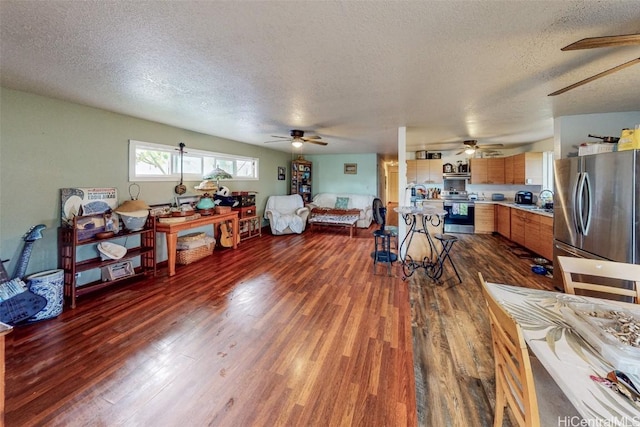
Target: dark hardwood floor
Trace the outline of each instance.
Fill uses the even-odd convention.
[[[460,235],[453,256],[464,283],[450,279],[439,285],[418,277],[402,282],[399,267],[394,267],[395,277],[386,277],[382,266],[374,276],[370,253],[374,247],[370,230],[360,230],[352,240],[343,229],[320,228],[302,235],[272,236],[268,234],[243,242],[238,250],[217,250],[211,258],[178,269],[176,276],[169,278],[161,268],[157,277],[81,298],[76,309],[66,309],[58,318],[16,328],[6,339],[6,426],[246,426],[301,425],[415,426],[478,426],[491,424],[493,401],[493,361],[484,303],[475,278],[480,270],[487,280],[543,288],[551,287],[549,279],[531,274],[528,263],[500,237]]]

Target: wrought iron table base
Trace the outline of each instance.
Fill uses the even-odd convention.
[[[419,210],[412,208],[397,208],[397,212],[401,214],[408,228],[408,230],[400,246],[400,253],[404,254],[401,262],[403,274],[402,280],[405,280],[413,275],[416,270],[420,269],[424,269],[426,276],[438,283],[443,273],[444,262],[447,254],[442,251],[438,253],[436,246],[427,228],[429,224],[436,227],[442,224],[445,211],[439,211]],[[429,255],[420,260],[414,260],[409,254],[409,249],[414,237],[422,233],[426,236],[429,246]],[[423,228],[418,228],[419,223]],[[434,254],[438,255],[434,259]]]

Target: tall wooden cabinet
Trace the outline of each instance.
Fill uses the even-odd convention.
[[[310,203],[312,200],[312,162],[300,159],[292,161],[291,172],[291,185],[290,194],[299,194],[302,198],[304,202]]]

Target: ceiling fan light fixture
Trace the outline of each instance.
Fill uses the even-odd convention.
[[[475,153],[475,149],[473,148],[466,148],[464,152],[469,155],[473,154]]]
[[[294,137],[294,138],[291,143],[293,147],[298,148],[302,147],[303,143],[303,141],[298,137]]]

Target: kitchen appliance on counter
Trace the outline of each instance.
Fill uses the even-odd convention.
[[[515,195],[515,203],[518,204],[529,205],[533,204],[533,193],[528,191],[518,191]]]
[[[474,234],[474,216],[475,205],[473,201],[468,200],[468,192],[450,189],[442,191],[443,207],[447,213],[444,218],[444,232],[463,233]]]
[[[596,259],[602,259],[625,263],[640,264],[640,150],[631,150],[555,160],[554,164],[555,184],[554,207],[554,264],[559,256],[569,256]],[[554,286],[563,289],[563,281],[559,269],[554,269]],[[612,286],[632,287],[630,282],[611,282]]]

